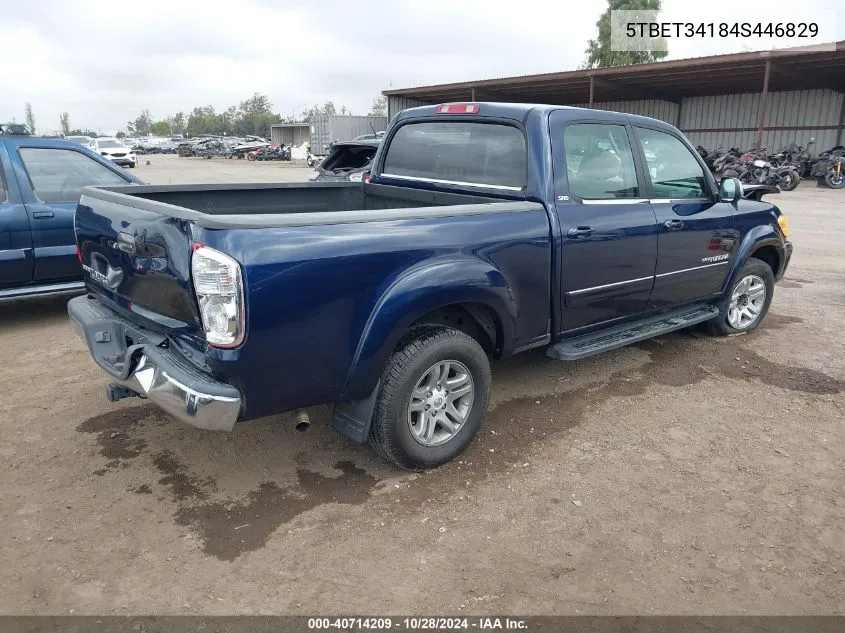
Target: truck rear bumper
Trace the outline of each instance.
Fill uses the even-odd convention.
[[[231,431],[239,416],[242,400],[240,392],[233,386],[219,382],[206,373],[191,365],[171,350],[162,346],[164,337],[131,323],[95,299],[83,296],[72,299],[68,305],[68,313],[78,332],[87,345],[94,360],[120,385],[143,397],[147,398],[175,417],[191,425],[202,429]]]

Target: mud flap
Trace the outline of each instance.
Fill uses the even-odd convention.
[[[333,428],[340,433],[360,444],[366,443],[380,388],[380,380],[371,393],[366,397],[359,400],[339,402],[334,405],[331,423]]]

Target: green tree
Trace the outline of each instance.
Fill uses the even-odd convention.
[[[387,98],[384,96],[381,96],[374,98],[371,108],[367,116],[387,116]]]
[[[35,134],[35,120],[32,108],[31,103],[27,102],[25,105],[25,112],[26,124],[31,134]]]
[[[126,133],[121,130],[120,130],[115,134],[116,138],[121,139],[126,138]]]
[[[162,120],[154,122],[150,125],[150,133],[154,136],[161,137],[165,137],[170,135],[170,130],[171,128],[169,120]]]
[[[62,132],[63,136],[68,136],[70,132],[69,121],[69,112],[62,112],[60,115],[60,125]]]
[[[98,136],[97,132],[87,129],[80,129],[76,128],[78,129],[73,129],[68,132],[67,136],[88,136],[92,138],[97,138]]]
[[[173,133],[178,134],[185,134],[186,119],[185,114],[180,111],[168,119]]]
[[[301,120],[305,122],[309,122],[320,116],[337,114],[336,108],[332,101],[328,101],[321,107],[316,104],[302,113]],[[345,110],[346,106],[343,106],[342,111]],[[345,113],[349,113],[347,109]]]
[[[134,136],[147,136],[150,134],[152,122],[150,114],[148,109],[144,109],[135,120],[127,123],[127,131]]]
[[[589,41],[586,51],[587,58],[584,64],[585,68],[596,68],[627,65],[654,62],[667,56],[667,51],[612,51],[611,46],[611,10],[644,10],[661,11],[661,0],[608,0],[608,7],[596,23],[598,33],[596,38]]]

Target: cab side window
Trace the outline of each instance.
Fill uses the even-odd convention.
[[[113,186],[124,185],[129,182],[107,167],[80,152],[74,150],[37,147],[19,148],[19,153],[37,197],[44,203],[74,202],[79,200],[83,188],[87,186]]]
[[[625,126],[616,124],[601,124],[585,123],[567,125],[564,130],[565,159],[570,193],[585,200],[599,200],[637,198],[641,195],[637,180],[632,149]]]
[[[646,160],[646,170],[651,181],[654,198],[666,199],[683,199],[708,197],[708,191],[704,170],[686,145],[673,135],[645,128],[637,128],[637,134]]]

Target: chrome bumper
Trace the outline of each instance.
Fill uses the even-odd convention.
[[[236,423],[241,406],[241,398],[207,393],[203,392],[202,386],[195,383],[190,386],[168,373],[167,369],[159,366],[144,353],[135,369],[126,380],[118,380],[117,382],[154,402],[164,410],[186,423],[201,429],[212,430],[231,431]]]
[[[86,343],[93,358],[110,376],[116,383],[155,403],[167,412],[186,423],[201,429],[231,431],[239,416],[242,400],[240,392],[233,386],[220,382],[160,344],[164,338],[127,320],[98,301],[84,295],[71,300],[68,305],[68,313],[80,336]],[[128,349],[125,341],[129,337],[134,344]]]

